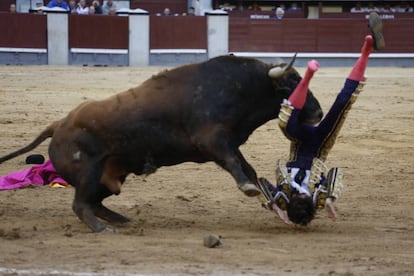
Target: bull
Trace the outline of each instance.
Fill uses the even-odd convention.
[[[239,148],[257,128],[278,115],[281,101],[289,96],[302,78],[292,66],[294,59],[288,64],[271,65],[254,59],[228,55],[219,57],[200,63],[191,64],[164,71],[148,79],[139,86],[100,101],[90,101],[82,103],[62,119],[51,124],[27,146],[0,158],[0,163],[32,150],[48,138],[52,138],[48,150],[49,156],[57,172],[69,183],[75,187],[75,194],[72,207],[76,215],[94,232],[114,229],[109,223],[128,223],[128,218],[111,210],[103,205],[102,201],[109,196],[120,193],[122,185],[129,174],[146,175],[153,173],[162,166],[170,166],[185,162],[194,162],[201,163],[213,161],[233,176],[240,190],[248,196],[256,196],[260,192],[256,186],[257,180],[256,172],[244,157]],[[303,119],[317,121],[322,118],[322,111],[318,101],[309,90],[302,113]]]

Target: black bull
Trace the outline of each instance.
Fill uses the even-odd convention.
[[[239,150],[239,146],[246,142],[249,136],[254,130],[268,121],[277,117],[281,101],[290,95],[301,79],[300,74],[290,65],[270,65],[253,59],[230,56],[223,56],[201,63],[187,65],[159,73],[138,86],[104,100],[87,102],[80,105],[72,111],[64,118],[51,124],[29,145],[0,159],[0,163],[27,152],[33,149],[47,138],[52,137],[49,149],[49,156],[57,172],[76,189],[73,204],[73,209],[77,216],[95,232],[113,228],[97,218],[112,222],[128,222],[128,218],[106,208],[101,202],[108,196],[119,193],[123,182],[130,172],[138,175],[154,173],[160,166],[169,166],[189,161],[201,163],[213,161],[233,176],[239,188],[248,196],[256,195],[257,174]],[[301,114],[307,119],[319,120],[322,116],[321,106],[310,91]]]

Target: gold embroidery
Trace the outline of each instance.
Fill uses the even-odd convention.
[[[363,77],[365,78],[361,81],[360,81],[357,87],[353,93],[348,103],[342,111],[342,113],[338,118],[338,119],[330,133],[327,136],[320,149],[319,150],[319,155],[318,153],[319,158],[323,161],[326,161],[328,154],[334,145],[339,132],[343,125],[348,113],[351,108],[352,104],[356,101],[357,96],[359,95],[363,88],[365,84],[366,77]]]

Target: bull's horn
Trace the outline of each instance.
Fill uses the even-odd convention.
[[[286,71],[290,69],[290,67],[291,69],[296,59],[297,53],[295,53],[292,59],[288,65],[286,66],[285,66],[284,70]]]
[[[284,73],[285,72],[283,68],[279,67],[275,67],[271,69],[270,69],[268,73],[268,76],[271,78],[276,78],[281,77]]]
[[[268,73],[269,77],[273,78],[277,78],[281,76],[288,70],[292,67],[295,61],[297,54],[296,52],[295,54],[290,62],[285,66],[283,68],[279,67],[275,67],[271,69],[270,69]]]

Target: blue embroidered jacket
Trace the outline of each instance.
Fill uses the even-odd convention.
[[[299,115],[301,110],[288,106],[291,111],[290,116],[287,116],[286,109],[282,107],[279,117],[279,125],[283,133],[291,141],[289,162],[285,165],[288,167],[300,168],[310,170],[314,156],[325,162],[328,154],[335,142],[337,136],[346,118],[348,112],[355,101],[357,96],[362,89],[364,83],[347,79],[342,90],[338,95],[334,103],[322,121],[316,126],[303,123],[299,121]]]

